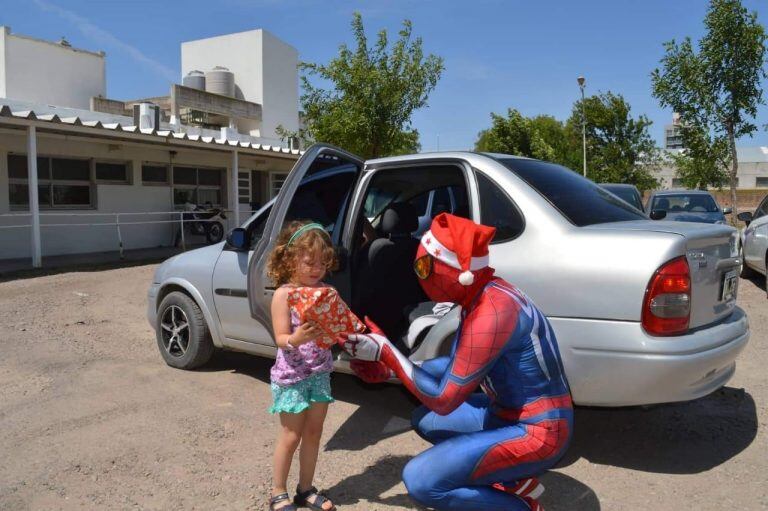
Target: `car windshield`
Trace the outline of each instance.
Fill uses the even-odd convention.
[[[620,198],[631,205],[641,210],[642,210],[642,205],[639,201],[638,196],[632,188],[624,187],[620,186],[600,185],[607,190]]]
[[[654,197],[651,208],[653,210],[662,210],[669,213],[682,212],[695,212],[718,213],[719,209],[712,196],[705,194],[666,194]]]
[[[644,215],[636,209],[589,180],[562,166],[536,160],[493,156],[497,160],[526,182],[543,196],[566,218],[576,226],[585,226],[604,223],[647,219]]]

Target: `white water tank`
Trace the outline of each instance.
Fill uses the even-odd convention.
[[[183,86],[192,88],[204,91],[206,90],[206,79],[205,74],[201,71],[197,70],[193,70],[188,73],[183,79]]]
[[[206,84],[205,82],[206,91],[212,93],[233,97],[235,96],[235,89],[234,74],[225,67],[217,66],[205,74]]]

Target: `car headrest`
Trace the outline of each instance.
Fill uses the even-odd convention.
[[[418,229],[418,214],[414,206],[410,204],[402,202],[390,204],[384,212],[382,216],[381,229],[386,234],[392,234],[396,235],[409,234]]]
[[[665,198],[660,198],[656,206],[660,209],[668,209],[669,207],[669,200]]]

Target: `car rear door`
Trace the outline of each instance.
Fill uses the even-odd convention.
[[[306,150],[286,179],[277,197],[264,229],[264,234],[256,245],[248,266],[247,291],[251,316],[271,333],[271,301],[276,286],[266,274],[268,257],[285,222],[294,219],[308,219],[322,223],[330,234],[340,256],[341,269],[324,279],[339,290],[342,297],[349,297],[350,284],[345,251],[342,244],[343,227],[350,197],[364,164],[362,159],[341,149],[326,144],[315,144]],[[313,180],[313,175],[323,178]]]
[[[768,249],[768,197],[766,197],[756,209],[752,220],[744,232],[744,253],[745,263],[752,267],[766,271],[765,264],[766,249]]]

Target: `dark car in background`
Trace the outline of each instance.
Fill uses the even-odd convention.
[[[603,183],[598,185],[615,195],[637,209],[643,212],[645,211],[642,202],[642,196],[638,189],[634,185],[628,184],[607,183]]]
[[[666,190],[652,193],[646,206],[646,210],[650,215],[652,219],[661,219],[675,221],[708,223],[713,224],[726,224],[725,215],[732,213],[732,208],[728,207],[724,208],[720,207],[710,192],[702,190]]]

